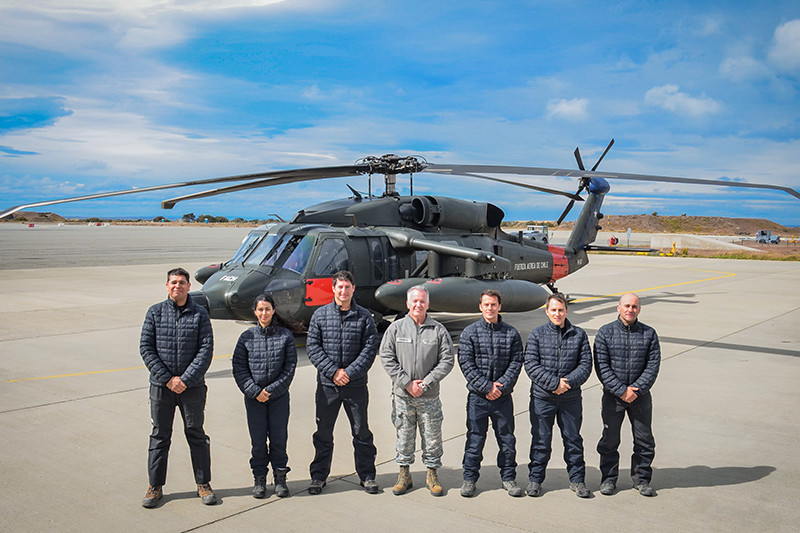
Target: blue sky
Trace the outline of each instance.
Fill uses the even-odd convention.
[[[770,183],[800,189],[800,4],[795,1],[622,1],[613,3],[573,1],[472,1],[451,2],[314,0],[125,0],[0,2],[0,207],[98,192],[269,170],[349,164],[366,155],[421,154],[433,163],[492,164],[574,168],[573,148],[580,146],[586,166],[591,166],[613,136],[617,142],[598,170]],[[194,190],[167,191],[39,208],[68,216],[179,216],[189,212],[259,219],[276,212],[287,218],[304,206],[349,194],[346,184],[366,192],[367,178],[341,178],[244,192],[178,204],[172,211],[161,211],[159,201]],[[603,211],[610,215],[648,213],[758,217],[800,227],[800,201],[784,193],[614,181]],[[511,220],[556,219],[567,200],[506,185],[423,174],[415,177],[414,192],[454,196],[499,204]],[[538,185],[572,191],[578,184],[568,178],[536,179]]]

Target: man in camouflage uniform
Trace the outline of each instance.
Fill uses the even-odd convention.
[[[407,292],[407,306],[409,313],[404,317],[392,323],[384,334],[379,353],[383,365],[393,382],[393,398],[392,421],[397,429],[396,461],[400,466],[400,475],[392,490],[395,495],[405,494],[413,485],[408,466],[414,462],[416,429],[419,428],[422,444],[422,460],[427,468],[427,485],[432,495],[443,496],[443,489],[438,480],[437,469],[441,467],[443,451],[441,430],[443,418],[442,407],[439,397],[439,382],[452,370],[454,363],[453,343],[447,330],[438,322],[426,315],[429,305],[429,294],[423,286],[415,286]]]

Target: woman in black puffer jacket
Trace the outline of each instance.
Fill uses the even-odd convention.
[[[287,451],[289,408],[289,387],[295,373],[297,358],[294,337],[275,313],[275,303],[270,295],[264,294],[256,298],[253,307],[258,324],[242,333],[235,348],[232,361],[234,379],[243,393],[252,448],[250,463],[254,478],[253,497],[266,498],[266,477],[271,463],[273,469],[275,492],[278,497],[285,497],[289,495],[286,479],[288,458]]]

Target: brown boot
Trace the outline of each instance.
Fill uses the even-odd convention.
[[[393,494],[397,495],[401,495],[407,492],[413,486],[412,481],[410,474],[408,465],[402,465],[399,472],[398,479],[392,490]]]
[[[439,482],[436,468],[428,467],[427,472],[427,477],[426,482],[428,487],[430,491],[433,496],[443,496],[443,489]]]
[[[209,483],[205,483],[201,484],[197,484],[197,494],[201,499],[202,503],[206,505],[213,505],[217,503],[217,499]]]

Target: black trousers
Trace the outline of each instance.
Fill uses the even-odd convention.
[[[375,461],[377,450],[373,443],[373,435],[368,426],[367,415],[369,393],[366,385],[354,387],[329,387],[318,383],[315,397],[317,430],[312,437],[315,450],[315,456],[310,466],[310,479],[326,480],[330,472],[334,445],[333,434],[335,423],[342,405],[350,423],[353,440],[355,467],[361,481],[375,478]]]
[[[648,393],[639,397],[633,402],[629,404],[605,390],[602,397],[601,412],[604,427],[601,438],[597,446],[597,450],[600,456],[601,481],[612,481],[616,483],[619,473],[619,450],[621,426],[627,412],[631,426],[633,438],[633,451],[631,459],[631,474],[634,484],[649,483],[652,478],[652,464],[655,454],[655,442],[652,432],[652,396]]]
[[[175,408],[179,409],[183,422],[185,436],[190,448],[190,453],[196,484],[209,483],[211,477],[210,440],[203,430],[204,414],[207,392],[207,386],[204,384],[188,388],[182,394],[176,394],[166,387],[150,384],[150,401],[151,421],[153,428],[149,442],[148,465],[149,483],[153,486],[165,485],[169,451],[175,415]]]
[[[287,453],[288,425],[290,410],[289,392],[275,398],[271,397],[267,402],[262,402],[246,397],[244,401],[246,410],[248,426],[251,440],[251,454],[250,465],[254,476],[267,476],[270,463],[273,469],[287,471],[288,457]]]
[[[564,450],[563,457],[566,464],[570,482],[576,483],[585,482],[585,466],[583,442],[580,432],[582,424],[582,398],[579,396],[566,399],[556,398],[539,398],[531,395],[529,409],[532,436],[530,453],[529,474],[529,481],[542,483],[545,478],[547,465],[551,456],[552,449],[553,426],[556,421],[561,433]]]
[[[489,420],[491,420],[498,446],[497,463],[503,481],[516,480],[516,441],[514,433],[515,425],[512,396],[504,396],[492,401],[470,391],[467,400],[467,434],[464,455],[462,464],[463,472],[463,479],[467,481],[477,481],[479,477],[479,471],[483,457],[483,451],[487,436]]]

